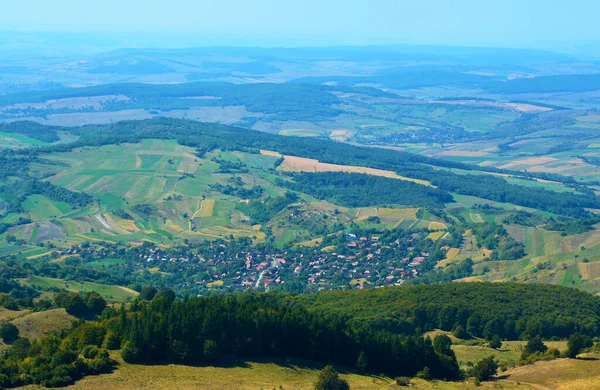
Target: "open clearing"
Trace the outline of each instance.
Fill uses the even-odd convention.
[[[313,363],[300,360],[281,361],[281,365],[269,362],[239,361],[230,361],[223,367],[216,366],[198,367],[169,364],[165,365],[138,365],[124,363],[117,353],[112,353],[112,357],[119,362],[118,368],[113,373],[87,377],[64,389],[113,389],[128,390],[139,389],[170,390],[174,389],[187,390],[197,389],[216,390],[229,390],[234,389],[245,390],[268,389],[279,389],[281,385],[285,389],[294,389],[307,390],[312,389],[319,370],[323,366],[318,366]],[[388,388],[393,382],[391,378],[384,377],[377,377],[344,372],[342,376],[349,381],[352,390]],[[28,386],[29,389],[37,389],[42,387]]]
[[[119,364],[113,373],[87,377],[64,389],[78,390],[121,389],[125,390],[144,389],[169,390],[173,389],[190,390],[194,389],[223,390],[238,389],[242,390],[267,389],[287,389],[308,390],[313,388],[315,380],[322,365],[297,359],[273,362],[265,361],[229,361],[222,366],[195,367],[171,364],[165,365],[141,365],[124,363],[116,351],[110,354]],[[500,378],[477,386],[471,381],[446,382],[412,379],[410,388],[420,390],[511,389],[527,389],[536,390],[559,389],[563,390],[598,389],[600,380],[600,360],[595,356],[590,356],[589,360],[577,359],[559,359],[510,369],[500,374]],[[348,381],[351,389],[355,390],[386,389],[399,389],[391,378],[372,375],[359,375],[338,367],[342,377]],[[500,352],[484,347],[461,346],[456,352],[461,361],[462,349],[473,349],[472,356],[486,356],[489,354],[477,352],[484,349],[497,356]],[[500,350],[503,357],[516,354],[512,347],[508,346],[507,350]],[[27,386],[23,389],[45,389],[39,386]]]
[[[30,340],[39,339],[46,335],[53,334],[57,335],[70,327],[73,321],[77,320],[77,318],[67,313],[64,309],[61,308],[28,314],[11,321],[19,330],[21,337],[29,338]]]

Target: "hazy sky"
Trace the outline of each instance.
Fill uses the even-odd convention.
[[[183,36],[204,44],[298,45],[403,43],[499,46],[538,46],[553,42],[600,40],[600,30],[597,26],[600,13],[600,2],[591,0],[341,0],[194,0],[3,0],[0,5],[0,29],[7,31],[34,31],[148,34],[159,35],[165,34]]]

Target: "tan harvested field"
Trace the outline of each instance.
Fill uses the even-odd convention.
[[[312,247],[317,246],[321,244],[323,240],[322,238],[316,238],[311,240],[298,243],[297,245],[300,246],[305,246]]]
[[[260,152],[262,155],[274,157],[278,157],[278,158],[282,156],[280,153],[272,151],[264,150],[260,150]]]
[[[445,266],[454,261],[459,254],[461,249],[457,248],[450,248],[447,253],[445,259],[442,260],[438,262],[435,266],[436,269],[445,267]]]
[[[331,137],[334,137],[347,136],[349,132],[348,130],[340,129],[336,130],[332,130],[330,134]]]
[[[593,279],[600,277],[600,262],[593,262],[589,263],[579,263],[578,266],[581,277],[588,280]]]
[[[340,172],[361,173],[390,178],[409,181],[424,185],[431,186],[429,182],[424,180],[414,179],[401,176],[391,171],[370,168],[357,166],[350,166],[318,162],[318,160],[293,156],[284,156],[284,161],[278,168],[278,170],[290,172]],[[281,155],[275,152],[261,151],[262,154],[267,155],[280,157]]]
[[[428,229],[432,230],[436,230],[447,229],[447,225],[446,224],[442,222],[437,222],[433,221],[429,223]]]
[[[356,209],[355,216],[358,220],[364,220],[372,216],[377,216],[378,214],[378,209],[375,207],[366,207],[364,208],[360,208]]]
[[[416,213],[419,208],[387,208],[368,207],[364,208],[356,208],[354,216],[357,222],[364,221],[371,217],[376,216],[380,218],[383,222],[398,225],[408,219],[416,219]]]
[[[552,108],[533,105],[534,104],[518,103],[504,103],[505,106],[510,107],[518,111],[528,113],[534,113],[550,111],[552,110]]]
[[[436,155],[438,157],[483,157],[488,155],[488,153],[484,151],[471,151],[451,150],[447,150],[441,152]]]
[[[559,159],[551,157],[529,157],[531,158],[526,158],[513,161],[507,164],[501,166],[498,168],[506,169],[510,169],[521,165],[536,166],[547,164],[560,161]]]
[[[436,241],[446,234],[445,232],[441,231],[437,232],[433,232],[429,233],[429,235],[425,238],[428,238],[434,241]]]
[[[213,209],[215,201],[214,199],[204,199],[201,203],[201,207],[193,214],[192,219],[198,217],[209,217],[213,215]]]
[[[528,144],[532,143],[539,142],[538,140],[534,139],[524,139],[526,140],[521,140],[510,144],[509,146],[512,147]]]
[[[136,223],[132,220],[126,220],[122,219],[117,221],[118,225],[122,227],[124,229],[130,232],[138,232],[141,230],[134,224]]]
[[[378,216],[382,218],[397,218],[412,219],[416,218],[416,212],[420,209],[416,208],[378,208]]]
[[[178,233],[180,233],[184,231],[184,229],[178,225],[174,224],[170,219],[166,221],[165,226],[170,229],[175,231]]]
[[[523,103],[509,103],[489,101],[474,100],[470,99],[466,99],[464,100],[440,100],[430,101],[429,103],[437,104],[458,105],[473,106],[490,107],[494,107],[509,108],[515,111],[527,113],[536,113],[550,111],[552,110],[552,108],[539,106],[533,104]]]
[[[48,255],[53,253],[55,251],[47,251],[49,252],[44,252],[36,255],[28,256],[27,257],[28,260],[40,258]]]
[[[102,214],[102,216],[109,226],[111,226],[111,229],[114,229],[115,232],[119,234],[128,234],[130,231],[120,226],[110,214]]]
[[[587,359],[561,359],[545,362],[538,362],[533,365],[519,367],[508,370],[503,376],[508,380],[530,386],[529,388],[543,390],[547,389],[568,390],[589,390],[600,389],[600,356],[591,354],[584,357]]]

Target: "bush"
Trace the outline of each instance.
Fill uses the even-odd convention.
[[[151,301],[157,293],[158,292],[156,288],[151,286],[147,287],[144,287],[140,293],[138,297],[141,300]]]
[[[431,378],[431,375],[430,370],[427,366],[422,369],[424,370],[419,371],[416,376],[421,379],[423,379],[427,380]]]
[[[521,359],[526,360],[528,356],[538,352],[542,354],[546,352],[548,348],[543,342],[539,336],[537,336],[529,340],[524,349],[522,353]]]
[[[121,356],[125,362],[130,363],[134,363],[139,361],[140,359],[140,352],[138,348],[131,344],[132,343],[127,342],[124,346],[121,353]]]
[[[494,356],[490,356],[479,361],[473,368],[471,372],[471,376],[472,376],[478,381],[484,381],[488,379],[497,374],[498,368],[498,363],[495,361]]]
[[[219,354],[218,347],[216,342],[212,340],[206,340],[203,347],[203,356],[206,361],[211,362],[217,360]]]
[[[494,349],[498,349],[502,347],[502,342],[499,336],[498,335],[494,335],[488,345],[489,347]]]
[[[409,386],[410,384],[410,378],[406,377],[400,377],[396,378],[396,384],[399,386]]]
[[[121,344],[121,340],[119,336],[114,333],[109,331],[106,336],[104,343],[104,347],[108,350],[116,350],[120,349]]]
[[[92,291],[87,293],[85,297],[85,303],[90,314],[97,315],[101,314],[106,307],[107,304],[105,299],[101,295],[96,292]]]
[[[452,332],[455,337],[460,339],[464,339],[466,340],[471,338],[471,336],[465,329],[462,325],[458,324],[459,325],[455,326]]]
[[[570,358],[574,358],[585,349],[593,346],[593,340],[588,336],[575,333],[571,335],[568,340],[568,345],[567,356]]]
[[[366,354],[365,355],[364,351],[361,351],[357,359],[356,367],[361,371],[366,369],[368,364],[368,360]]]
[[[66,308],[65,309],[68,313],[75,316],[81,316],[85,314],[88,308],[82,298],[79,294],[74,292],[70,293],[60,292],[54,297],[56,307]]]
[[[99,351],[98,347],[97,347],[93,345],[89,345],[85,347],[84,347],[81,352],[82,356],[87,359],[92,359],[96,357]]]
[[[14,324],[10,323],[6,323],[1,326],[0,327],[0,338],[6,343],[11,343],[18,339],[19,337],[19,330]]]
[[[349,390],[350,388],[348,382],[340,377],[336,370],[331,366],[327,366],[320,372],[314,387],[315,390]]]

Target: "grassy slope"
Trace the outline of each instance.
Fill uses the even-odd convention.
[[[280,388],[306,390],[311,389],[321,367],[303,361],[295,360],[275,363],[234,361],[227,367],[196,367],[176,365],[156,365],[148,366],[123,363],[117,354],[112,354],[119,363],[118,367],[113,373],[87,377],[65,389],[90,390],[116,388],[125,390],[142,389],[168,390],[175,389],[189,390],[194,389],[220,390],[239,389],[276,389]],[[600,378],[600,361],[595,355],[592,360],[559,359],[547,362],[538,362],[532,365],[514,368],[500,374],[500,379],[483,383],[478,387],[471,381],[447,382],[412,379],[410,388],[420,390],[438,389],[442,390],[475,389],[533,389],[537,390],[554,389],[597,389]],[[356,374],[347,372],[341,369],[342,376],[349,381],[352,390],[383,389],[399,389],[390,378]],[[43,389],[37,386],[27,386],[26,389]]]
[[[44,288],[54,288],[65,289],[71,291],[78,292],[95,291],[107,299],[119,301],[126,301],[134,298],[137,294],[136,292],[130,289],[120,286],[100,284],[91,282],[63,281],[65,280],[35,276],[34,276],[21,280],[22,284],[30,286],[36,286]]]
[[[145,366],[124,363],[116,353],[112,355],[119,363],[118,369],[112,373],[98,376],[87,377],[66,389],[147,389],[164,390],[179,389],[184,390],[199,389],[214,390],[237,389],[278,389],[280,385],[285,389],[311,389],[320,368],[310,362],[299,360],[282,361],[277,364],[270,362],[260,362],[230,361],[229,366],[209,367],[194,367],[170,364]],[[388,388],[393,381],[389,378],[359,375],[352,373],[344,373],[344,377],[349,381],[352,389],[375,389]]]
[[[69,314],[62,308],[60,309],[55,309],[34,313],[28,314],[11,321],[20,330],[20,336],[31,339],[38,339],[49,334],[57,334],[70,327],[72,322],[77,319],[73,316]]]
[[[204,159],[195,158],[193,149],[179,145],[174,141],[148,139],[136,144],[107,145],[100,147],[86,147],[66,153],[57,153],[47,156],[70,164],[48,180],[76,191],[90,192],[100,199],[100,205],[74,211],[61,202],[52,202],[41,196],[29,196],[24,206],[34,221],[42,221],[56,216],[66,237],[53,240],[56,245],[66,247],[86,241],[130,242],[146,240],[168,245],[186,238],[209,238],[236,236],[256,236],[258,241],[264,240],[264,233],[255,231],[235,208],[240,199],[211,191],[208,186],[215,183],[225,183],[230,174],[215,174],[218,164],[209,160],[213,156],[232,161],[239,160],[247,164],[250,172],[236,175],[243,179],[247,187],[261,184],[269,195],[279,195],[284,191],[272,184],[275,175],[267,172],[277,157],[236,152],[212,152]],[[592,278],[581,278],[578,273],[577,265],[584,256],[591,262],[600,261],[600,245],[595,231],[582,236],[558,237],[556,233],[539,231],[532,235],[529,229],[524,229],[524,239],[528,256],[524,262],[508,262],[482,263],[476,267],[477,273],[485,271],[484,280],[533,280],[565,285],[573,285],[590,292],[600,291],[600,283]],[[427,228],[434,219],[429,218],[415,219],[413,209],[381,209],[369,208],[343,211],[345,215],[365,227],[409,228]],[[473,197],[455,195],[456,202],[447,205],[452,208],[463,208],[462,215],[471,222],[501,221],[501,212],[495,214],[473,209],[474,204],[488,204],[504,209],[519,208],[514,205],[488,201]],[[276,231],[278,245],[295,240],[303,241],[318,238],[302,227],[286,225]],[[134,221],[122,220],[112,213],[119,208],[128,209],[138,203],[149,203],[156,209],[150,217],[130,212]],[[196,231],[191,231],[190,219],[200,207],[203,196],[214,202],[213,214],[199,216]],[[31,243],[49,228],[36,225],[28,233],[23,226],[10,233]],[[13,248],[0,243],[0,253],[15,253],[25,249],[27,257],[48,252],[34,247]],[[563,271],[532,273],[538,263],[549,262],[557,270],[565,263],[571,268]],[[476,260],[483,258],[483,254],[463,251],[455,257],[454,262],[471,256]],[[371,225],[366,219],[371,215],[381,218],[382,225]],[[107,229],[96,219],[98,214],[108,222],[112,229]],[[177,181],[183,172],[189,172],[195,176]],[[166,201],[166,197],[175,194],[180,195],[182,199]],[[532,185],[545,185],[565,189],[554,184],[527,182]],[[582,242],[588,249],[586,254],[578,253]],[[569,244],[558,245],[558,239]],[[277,227],[277,219],[269,224]]]

